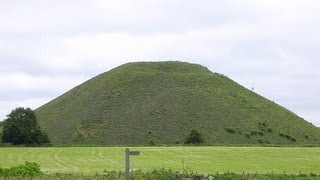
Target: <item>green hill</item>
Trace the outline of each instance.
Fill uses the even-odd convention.
[[[320,130],[291,112],[243,87],[225,76],[217,73],[213,73],[206,68],[199,65],[179,62],[142,62],[140,63],[129,63],[102,74],[78,86],[61,96],[36,110],[40,125],[48,132],[49,136],[54,144],[83,144],[106,145],[143,145],[153,141],[157,144],[169,144],[182,143],[191,129],[197,129],[203,136],[206,144],[297,144],[320,144]]]

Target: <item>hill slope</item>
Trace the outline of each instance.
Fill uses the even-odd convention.
[[[151,140],[157,143],[166,144],[182,143],[191,129],[198,129],[203,135],[206,143],[247,144],[263,143],[282,144],[320,144],[320,130],[284,108],[246,89],[223,75],[211,72],[206,68],[199,65],[179,62],[144,62],[142,63],[129,63],[102,74],[78,86],[49,103],[36,110],[40,125],[47,131],[53,143],[58,144],[76,144],[119,145],[134,144],[138,145],[147,144]]]

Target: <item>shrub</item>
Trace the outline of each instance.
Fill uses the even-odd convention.
[[[293,137],[292,137],[289,135],[283,133],[279,133],[279,136],[287,138],[287,139],[292,141],[295,142],[296,142],[296,139]]]
[[[267,126],[266,122],[262,122],[258,123],[260,125],[258,126],[262,126],[266,127]]]
[[[279,133],[279,136],[284,137],[285,137],[285,134],[283,133]]]
[[[264,134],[261,130],[260,132],[259,130],[258,135],[263,136]]]
[[[296,142],[296,139],[292,137],[290,137],[290,140],[294,142]]]
[[[257,135],[259,133],[255,130],[254,130],[250,132],[250,135]]]
[[[273,129],[272,128],[268,128],[267,130],[269,133],[273,132]]]
[[[248,138],[250,138],[250,133],[246,133],[245,136]]]
[[[310,177],[317,177],[318,175],[319,174],[311,173],[310,172]]]
[[[258,139],[257,141],[262,144],[263,142],[263,140],[262,139]]]
[[[236,131],[234,129],[230,128],[225,128],[225,130],[229,133],[235,133]]]
[[[202,135],[195,129],[192,129],[185,141],[185,144],[200,144],[204,142]]]
[[[2,169],[0,170],[0,174],[6,176],[12,176],[16,177],[21,176],[38,176],[43,174],[43,173],[40,168],[40,165],[34,162],[25,162],[25,164],[24,165],[20,165],[9,168]]]
[[[123,179],[124,177],[124,176],[123,172],[119,171],[106,171],[106,169],[103,173],[103,179]],[[64,178],[60,178],[60,179],[64,179],[65,178],[66,180],[65,176]]]
[[[154,140],[150,140],[148,144],[151,146],[154,146],[155,145],[155,141]]]

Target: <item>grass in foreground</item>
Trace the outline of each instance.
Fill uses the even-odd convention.
[[[219,180],[246,180],[250,179],[255,180],[273,180],[273,179],[277,180],[281,179],[286,180],[293,180],[320,179],[320,175],[316,174],[301,174],[297,175],[279,174],[236,174],[232,173],[218,174],[207,174],[201,175],[192,173],[182,172],[175,172],[171,170],[159,169],[158,170],[144,171],[138,170],[132,171],[130,175],[130,179],[135,180],[189,180],[193,179],[197,177],[206,180],[214,180],[212,179]],[[64,174],[43,175],[29,176],[4,176],[0,174],[0,179],[14,179],[23,180],[30,179],[39,180],[43,179],[48,180],[62,179],[67,180],[90,180],[94,179],[98,180],[102,179],[107,180],[121,180],[125,179],[123,172],[109,171],[102,174],[90,175]]]
[[[279,174],[285,173],[290,174],[301,174],[320,173],[320,148],[292,148],[276,147],[272,148],[260,147],[136,147],[131,150],[140,150],[142,155],[131,157],[131,168],[136,169],[147,170],[164,168],[179,171],[187,170],[188,172],[209,173],[223,173],[232,172],[240,174],[245,173],[258,173],[266,174],[270,173]],[[125,148],[117,147],[73,147],[71,148],[0,148],[0,167],[6,168],[22,164],[26,161],[35,162],[41,165],[41,170],[48,174],[61,173],[66,173],[90,175],[101,173],[105,170],[110,171],[124,171],[124,152]]]
[[[130,173],[130,179],[137,180],[175,180],[198,179],[206,179],[210,180],[217,179],[247,179],[255,179],[259,180],[266,179],[319,179],[320,175],[316,174],[309,174],[311,175],[303,174],[296,175],[278,174],[237,174],[233,173],[215,174],[209,174],[205,173],[201,174],[193,173],[189,173],[186,171],[181,171],[183,172],[168,170],[163,168],[161,169],[157,169],[144,171],[140,170],[132,170]],[[101,179],[120,180],[125,179],[124,172],[120,171],[105,171],[101,174],[92,175],[64,174],[59,173],[53,174],[46,174],[41,171],[40,165],[34,162],[26,162],[20,165],[8,168],[0,168],[0,179],[23,179],[21,180],[30,179],[44,179],[48,180],[53,179],[85,179]]]

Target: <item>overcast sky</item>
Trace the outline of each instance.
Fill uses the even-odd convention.
[[[101,73],[127,62],[144,61],[178,60],[201,64],[208,67],[212,71],[224,74],[247,88],[255,87],[254,91],[283,106],[316,125],[320,127],[320,70],[320,0],[178,0],[77,0],[0,0],[0,119],[4,119],[7,114],[14,108],[20,106],[36,108],[64,93],[71,88]]]

